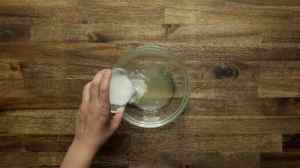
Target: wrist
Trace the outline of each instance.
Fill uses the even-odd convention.
[[[70,148],[70,152],[79,157],[78,159],[83,162],[91,162],[97,151],[97,149],[92,148],[85,144],[77,140],[74,140],[71,145]]]
[[[67,168],[71,167],[75,168],[90,167],[91,164],[94,156],[96,154],[96,150],[92,150],[88,148],[84,144],[79,142],[78,140],[74,140],[70,147],[69,148],[67,153],[62,163],[61,168]]]

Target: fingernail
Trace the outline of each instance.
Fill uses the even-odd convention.
[[[107,78],[108,74],[107,68],[106,70],[105,68],[104,73],[105,78]]]
[[[93,81],[96,81],[94,82],[99,83],[100,82],[99,75],[98,75],[100,72],[101,71],[97,72],[93,79]]]
[[[108,74],[109,76],[113,73],[112,72],[109,68],[108,70]]]
[[[110,76],[111,72],[109,69],[106,69],[105,72],[105,77],[108,78]]]

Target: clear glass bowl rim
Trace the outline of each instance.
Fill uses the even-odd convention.
[[[189,76],[185,67],[174,60],[176,58],[172,58],[174,59],[169,61],[171,61],[183,72],[184,78],[184,94],[182,98],[179,107],[176,109],[177,110],[167,117],[159,121],[155,121],[151,122],[147,121],[147,122],[137,120],[132,117],[126,113],[126,109],[125,108],[124,118],[126,121],[133,125],[145,128],[155,128],[163,126],[173,121],[181,114],[188,103],[189,98],[190,94],[190,83]],[[166,49],[155,44],[148,44],[141,46],[134,49],[129,49],[126,53],[126,55],[130,55],[133,52],[143,52],[137,50],[142,50],[146,51],[147,50],[153,52],[158,52],[156,53],[160,56],[158,57],[164,57],[168,59],[171,59],[167,56],[164,55],[166,54],[160,54],[160,52],[167,52],[167,54],[166,55],[170,55],[171,53],[170,52],[165,50]],[[118,66],[118,63],[115,65]]]

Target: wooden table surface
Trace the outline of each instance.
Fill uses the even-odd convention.
[[[150,167],[219,168],[295,168],[300,167],[300,0],[110,0],[0,0],[0,168],[54,168],[58,167],[72,139],[74,131],[74,119],[81,97],[81,91],[84,84],[91,79],[98,70],[111,67],[124,50],[151,42],[167,48],[186,65],[191,78],[192,88],[189,105],[185,111],[175,122],[158,129],[141,129],[123,122],[121,127],[98,154],[94,163],[95,167],[146,168]]]

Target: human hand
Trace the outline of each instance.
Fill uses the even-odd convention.
[[[123,112],[118,112],[113,116],[110,111],[109,92],[110,83],[111,77],[111,70],[107,69],[98,72],[92,81],[85,85],[83,90],[82,101],[78,115],[76,120],[75,137],[72,144],[69,149],[62,163],[61,168],[88,168],[90,165],[93,158],[97,151],[113,133],[119,126],[123,116]]]
[[[85,148],[95,153],[99,147],[103,145],[105,141],[109,138],[118,127],[122,119],[123,112],[118,112],[113,117],[110,111],[109,92],[110,81],[111,79],[111,70],[107,69],[98,72],[92,81],[90,82],[84,87],[82,101],[77,119],[76,126],[74,143],[75,142],[85,146]]]

